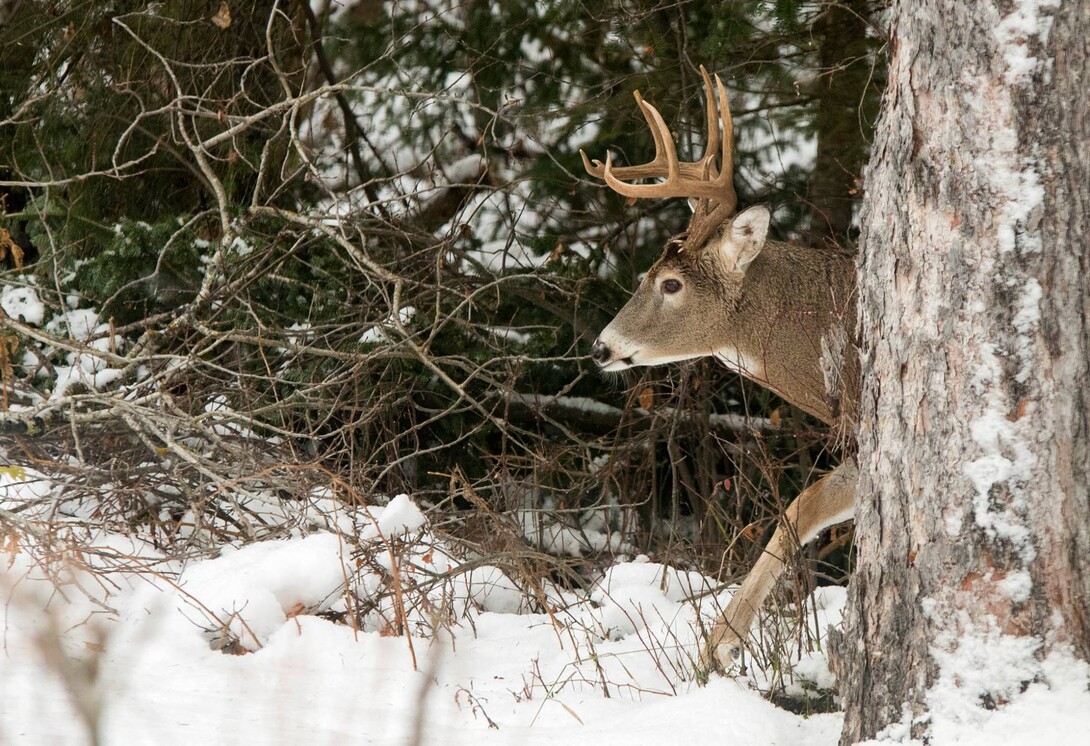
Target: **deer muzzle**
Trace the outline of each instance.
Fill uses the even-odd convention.
[[[611,344],[605,332],[593,343],[591,354],[592,359],[605,371],[614,371],[626,369],[636,364],[631,355],[624,356],[624,352],[619,351],[617,344]]]

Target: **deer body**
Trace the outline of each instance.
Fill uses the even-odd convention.
[[[767,240],[770,212],[761,205],[732,216],[736,200],[730,178],[732,130],[723,85],[716,77],[719,117],[710,79],[702,69],[708,102],[708,145],[703,159],[693,163],[678,163],[669,132],[654,107],[635,96],[656,140],[656,160],[643,166],[614,168],[609,157],[604,164],[583,158],[588,172],[605,180],[614,190],[631,197],[688,197],[697,202],[688,231],[671,240],[627,303],[596,340],[591,356],[606,371],[712,356],[829,425],[841,443],[852,438],[859,399],[859,361],[851,341],[854,337],[854,261],[848,256]],[[850,458],[803,491],[787,509],[768,546],[716,624],[708,642],[706,660],[730,661],[746,637],[755,615],[782,572],[788,555],[828,527],[853,517],[856,467]],[[623,180],[665,176],[663,184],[629,184]]]

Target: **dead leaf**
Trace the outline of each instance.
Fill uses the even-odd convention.
[[[286,611],[285,616],[290,619],[306,613],[307,608],[302,602],[296,602],[291,608]]]
[[[21,247],[12,238],[6,229],[0,228],[0,261],[4,260],[10,255],[15,269],[22,269],[24,265],[24,253]]]
[[[232,17],[229,5],[226,1],[220,3],[219,11],[210,19],[214,26],[224,31],[232,25]]]
[[[750,542],[754,543],[761,538],[761,534],[762,528],[759,522],[753,522],[744,527],[741,532],[741,536]]]
[[[0,467],[0,475],[7,476],[13,481],[22,481],[26,479],[26,474],[25,467],[14,465]]]
[[[782,417],[781,410],[780,408],[775,408],[777,409],[773,410],[769,417],[769,421],[772,427],[777,428],[780,426]]]
[[[3,551],[9,555],[7,564],[9,569],[13,566],[16,557],[20,552],[19,536],[15,533],[11,533],[6,535],[3,541]]]
[[[654,401],[654,391],[652,387],[645,387],[640,391],[638,399],[641,408],[648,410],[652,408]]]

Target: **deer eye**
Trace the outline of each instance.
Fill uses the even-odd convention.
[[[661,286],[662,291],[666,294],[674,294],[680,291],[682,287],[682,282],[674,278],[670,278],[663,281]]]

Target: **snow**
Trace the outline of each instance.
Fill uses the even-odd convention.
[[[1043,290],[1037,278],[1028,276],[1019,292],[1015,315],[1011,322],[1019,336],[1017,353],[1022,361],[1022,365],[1016,375],[1016,380],[1020,383],[1025,383],[1031,375],[1032,370],[1031,363],[1033,359],[1032,352],[1032,336],[1035,332],[1041,320],[1040,305],[1043,298]]]
[[[116,369],[88,370],[87,366],[82,364],[64,366],[55,366],[56,380],[50,399],[57,400],[67,395],[74,389],[99,390],[120,379],[121,371]]]
[[[67,364],[54,366],[56,377],[50,399],[56,401],[72,393],[101,390],[121,379],[122,370],[108,366],[106,354],[119,352],[125,347],[125,340],[114,333],[110,324],[99,324],[99,314],[93,309],[76,309],[64,311],[50,319],[45,327],[47,331],[62,338],[68,337],[83,344],[85,351],[72,351],[65,353],[64,358]]]
[[[1013,571],[1003,578],[997,581],[998,588],[1014,603],[1021,603],[1026,601],[1030,598],[1032,590],[1032,579],[1030,574],[1025,571]]]
[[[982,339],[969,347],[978,364],[971,386],[984,405],[978,417],[970,423],[970,432],[976,448],[962,470],[975,489],[972,514],[975,522],[993,538],[1011,542],[1027,564],[1036,556],[1023,518],[1029,507],[1024,493],[1037,465],[1031,449],[1025,445],[1036,436],[1034,396],[1029,394],[1023,402],[1008,402],[1003,383],[1007,376],[1003,361],[1013,360],[1017,363],[1016,381],[1021,384],[1030,383],[1043,289],[1038,279],[1024,270],[1007,266],[1009,258],[1039,253],[1042,239],[1036,223],[1045,198],[1037,156],[1022,146],[1014,113],[1015,85],[1027,82],[1040,62],[1028,56],[1033,36],[1045,43],[1052,19],[1041,11],[1058,6],[1058,0],[1018,0],[1012,12],[1001,21],[994,34],[1007,68],[1002,85],[987,75],[964,74],[964,101],[971,115],[965,126],[987,121],[989,137],[973,158],[971,173],[990,204],[996,205],[993,224],[998,253],[983,252],[974,276],[980,279],[967,289],[968,308],[989,308],[994,283],[1000,275],[1014,297],[1013,342]],[[960,531],[962,518],[948,513],[946,523],[947,531]]]
[[[795,665],[794,673],[800,683],[797,688],[801,689],[805,688],[815,690],[827,690],[834,689],[836,685],[835,675],[831,672],[827,656],[820,651],[814,651],[804,655]],[[788,688],[788,694],[796,693],[793,688]]]
[[[46,326],[46,330],[52,333],[60,335],[66,335],[75,340],[82,341],[89,339],[100,327],[98,314],[92,309],[76,309],[65,311],[51,319]]]
[[[252,246],[245,240],[239,236],[235,236],[230,243],[229,250],[240,257],[244,257],[250,255],[254,250]]]
[[[165,602],[168,606],[159,611],[165,618],[162,624],[198,625],[224,638],[236,638],[242,647],[252,651],[263,647],[297,607],[319,612],[328,608],[344,580],[343,549],[337,536],[325,532],[298,539],[260,542],[227,552],[218,559],[195,563],[185,569],[176,591],[165,598],[158,590],[147,590],[134,601],[139,608],[152,608]]]
[[[621,419],[625,410],[588,397],[518,393],[509,397],[534,408],[546,408],[552,405],[565,409],[581,411],[597,415]],[[756,431],[776,429],[768,418],[755,417],[726,413],[714,413],[709,416],[709,420],[714,426],[726,429],[740,431]],[[679,414],[674,407],[658,407],[653,414],[665,417],[673,417]],[[652,411],[642,407],[634,407],[631,411],[642,416],[652,416]]]
[[[4,543],[0,572],[0,613],[6,643],[0,655],[0,739],[25,742],[89,743],[86,722],[96,722],[103,743],[326,743],[339,742],[453,744],[622,744],[692,740],[741,744],[833,744],[840,728],[840,715],[798,716],[772,706],[747,678],[714,678],[703,688],[694,675],[700,613],[705,623],[728,595],[699,573],[664,566],[644,558],[616,564],[582,592],[546,586],[547,610],[498,565],[456,560],[433,536],[425,516],[409,495],[397,495],[385,507],[371,506],[356,519],[356,538],[326,530],[222,549],[207,559],[171,559],[144,542],[104,531],[81,536],[75,527],[60,530],[48,546],[29,534]],[[49,495],[49,481],[29,469],[0,469],[0,507],[39,521],[31,506]],[[410,639],[397,634],[389,600],[376,592],[396,554]],[[387,606],[382,614],[365,614],[357,626],[335,618],[367,602]]]
[[[30,285],[22,286],[4,285],[0,293],[0,305],[7,316],[33,326],[40,326],[45,316],[45,307],[38,297],[36,289]]]
[[[399,309],[396,315],[392,314],[380,324],[370,327],[364,331],[358,341],[362,344],[379,344],[391,341],[388,331],[399,326],[407,326],[415,316],[416,310],[413,306],[406,306]]]
[[[532,340],[532,334],[515,328],[499,326],[484,326],[485,331],[505,341],[519,345],[528,345]]]
[[[994,34],[1003,54],[1007,69],[1004,75],[1004,81],[1008,84],[1027,83],[1038,70],[1041,64],[1037,57],[1030,55],[1032,37],[1037,37],[1041,45],[1046,44],[1051,30],[1052,17],[1041,13],[1043,9],[1059,8],[1060,0],[1016,0],[1013,10],[1003,18],[994,30]]]
[[[1063,645],[1056,646],[1043,660],[1038,660],[1040,641],[1031,637],[1004,634],[992,625],[982,626],[962,610],[952,618],[932,619],[942,631],[932,646],[932,653],[939,667],[939,677],[926,696],[931,744],[958,744],[976,746],[1084,743],[1090,722],[1090,667]],[[911,714],[907,713],[902,721],[890,726],[869,744],[909,744],[923,746],[923,742],[909,737]],[[938,606],[924,602],[925,612]]]
[[[1023,516],[1027,508],[1022,487],[1032,479],[1036,458],[1024,442],[1019,424],[1011,421],[998,408],[989,408],[970,425],[972,438],[983,454],[964,465],[964,473],[974,484],[973,513],[976,523],[994,539],[1003,539],[1018,547],[1025,562],[1031,562],[1037,554]],[[1011,494],[1005,503],[992,498],[992,489],[997,486],[1009,486]]]
[[[378,529],[384,537],[398,536],[418,531],[425,525],[426,519],[420,510],[406,494],[399,494],[387,504],[377,524]]]

